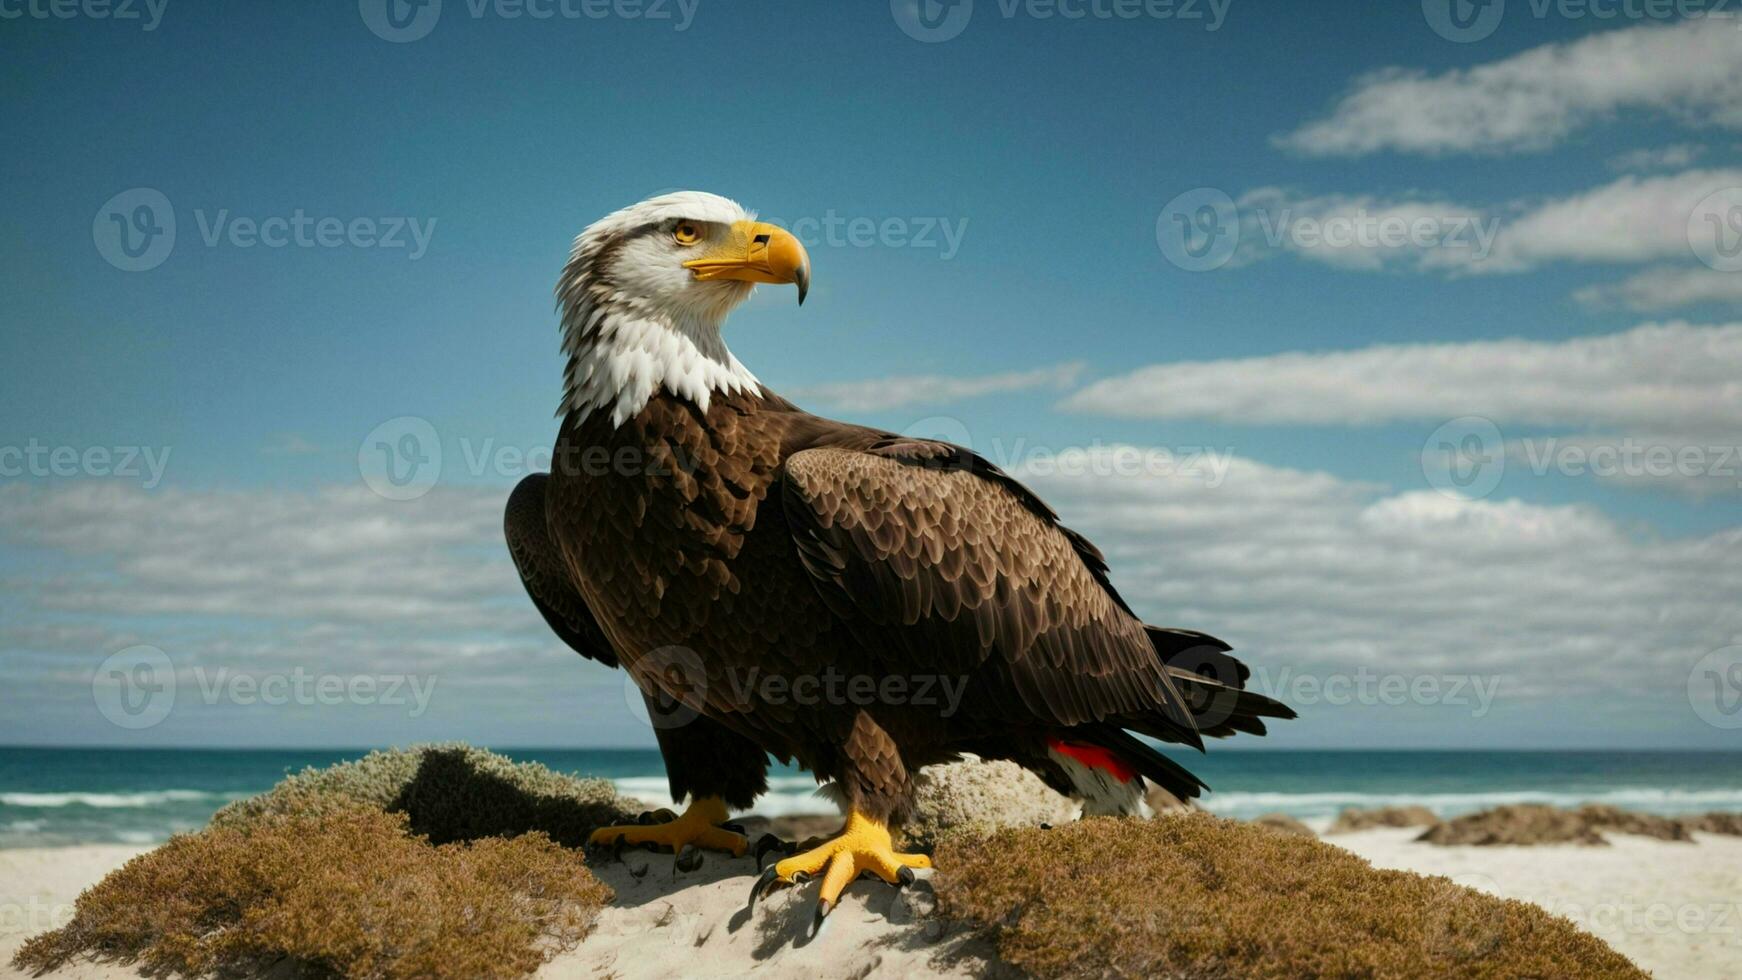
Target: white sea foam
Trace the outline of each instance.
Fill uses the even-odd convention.
[[[774,776],[769,779],[769,792],[758,799],[751,811],[762,816],[779,816],[795,814],[826,814],[836,812],[837,808],[834,802],[818,794],[818,785],[811,776]],[[668,783],[664,776],[656,777],[626,777],[615,779],[614,783],[621,794],[655,805],[677,808],[677,802],[670,799]]]
[[[153,807],[171,803],[231,799],[228,795],[194,790],[173,789],[169,790],[128,793],[69,792],[53,793],[13,792],[0,793],[0,805],[28,808],[57,808],[78,805],[104,809]]]
[[[1668,788],[1634,787],[1622,789],[1586,791],[1488,791],[1441,793],[1400,793],[1396,794],[1345,792],[1295,793],[1233,791],[1208,794],[1202,802],[1212,812],[1234,815],[1250,815],[1260,812],[1279,811],[1297,814],[1335,811],[1345,807],[1371,808],[1386,806],[1423,805],[1442,816],[1503,805],[1539,803],[1572,808],[1586,803],[1603,804],[1655,812],[1678,813],[1701,809],[1742,809],[1742,790],[1730,789],[1689,790]]]

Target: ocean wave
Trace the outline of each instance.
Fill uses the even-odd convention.
[[[818,787],[814,779],[808,776],[780,776],[769,779],[769,792],[760,797],[750,812],[769,817],[797,814],[833,813],[838,809],[831,800],[817,794]],[[612,780],[621,794],[658,806],[677,808],[677,802],[670,799],[668,781],[662,777],[625,777]]]
[[[1209,794],[1202,802],[1206,810],[1220,813],[1274,810],[1292,813],[1341,809],[1345,807],[1372,808],[1386,806],[1421,805],[1441,814],[1515,804],[1538,803],[1569,807],[1592,803],[1652,811],[1677,812],[1703,808],[1717,809],[1742,807],[1742,789],[1690,789],[1637,787],[1609,790],[1498,791],[1391,793],[1338,792],[1293,793],[1229,791]]]
[[[106,809],[121,808],[143,808],[181,802],[228,800],[235,797],[224,794],[193,790],[173,789],[169,790],[126,793],[69,792],[52,793],[14,792],[0,793],[0,805],[24,808],[58,808],[70,806],[83,806]]]

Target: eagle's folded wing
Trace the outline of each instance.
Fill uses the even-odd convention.
[[[1106,722],[1202,747],[1191,716],[1144,628],[1108,583],[1101,554],[1085,539],[1058,524],[1052,511],[1019,483],[968,450],[942,443],[891,437],[862,446],[809,448],[787,458],[782,483],[783,507],[796,547],[820,594],[844,620],[866,624],[863,641],[891,673],[952,673],[970,678],[963,709],[1010,719],[1026,714],[1040,727],[1062,728]]]

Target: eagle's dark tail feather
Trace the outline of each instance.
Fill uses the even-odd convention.
[[[1182,801],[1196,799],[1207,786],[1185,768],[1132,734],[1136,732],[1167,742],[1184,742],[1177,705],[1174,709],[1141,716],[1108,718],[1104,723],[1074,728],[1048,742],[1049,759],[1064,773],[1074,794],[1085,799],[1085,812],[1134,812],[1140,775]],[[1195,735],[1222,738],[1237,733],[1266,734],[1265,718],[1293,719],[1295,712],[1286,705],[1243,687],[1250,676],[1249,668],[1228,653],[1228,644],[1202,633],[1151,626],[1145,628],[1169,680],[1169,693],[1181,697]]]
[[[1288,706],[1261,694],[1243,689],[1251,674],[1246,665],[1228,653],[1231,648],[1220,640],[1202,633],[1146,625],[1150,640],[1174,684],[1184,698],[1200,734],[1207,737],[1224,737],[1240,732],[1256,735],[1267,733],[1263,718],[1291,719],[1297,716]],[[1165,736],[1140,724],[1127,726],[1159,738]]]

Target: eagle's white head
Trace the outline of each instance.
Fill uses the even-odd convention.
[[[757,389],[757,379],[729,352],[719,332],[728,314],[751,294],[756,283],[796,283],[801,304],[809,287],[809,258],[801,243],[784,229],[757,221],[736,202],[711,194],[686,190],[658,196],[601,218],[578,235],[557,288],[565,351],[569,355],[562,412],[608,410],[615,426],[636,415],[660,387],[707,410],[712,393]]]

